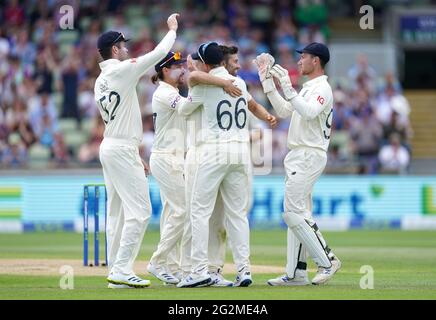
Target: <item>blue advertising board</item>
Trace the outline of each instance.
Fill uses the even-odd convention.
[[[429,177],[407,176],[322,176],[315,186],[313,194],[313,215],[318,224],[326,229],[343,230],[354,228],[373,228],[436,229],[436,176]],[[60,176],[43,176],[0,177],[0,232],[9,231],[22,231],[62,229],[80,231],[82,226],[83,204],[83,185],[91,183],[103,183],[103,177],[98,175]],[[282,221],[284,190],[284,176],[255,176],[253,183],[253,203],[248,217],[252,228],[274,228],[285,227]],[[158,227],[161,209],[159,189],[154,179],[150,177],[150,194],[152,205],[151,227]],[[104,197],[100,197],[100,201],[104,201]]]

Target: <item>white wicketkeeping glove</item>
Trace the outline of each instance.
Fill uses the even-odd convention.
[[[267,53],[261,53],[263,54],[257,56],[255,60],[252,61],[257,65],[259,77],[260,78],[264,92],[265,93],[267,93],[276,90],[272,76],[270,73],[271,68],[273,65],[275,61],[274,57]]]
[[[296,91],[293,87],[287,70],[277,64],[276,64],[270,69],[270,74],[278,80],[283,91],[285,97],[288,101],[298,95]]]

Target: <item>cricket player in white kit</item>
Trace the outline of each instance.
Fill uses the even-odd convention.
[[[153,95],[152,102],[153,119],[155,130],[154,140],[150,160],[150,170],[159,185],[162,205],[161,222],[161,240],[146,269],[160,280],[172,284],[177,284],[180,280],[172,274],[171,267],[178,268],[178,255],[175,249],[177,244],[181,238],[183,231],[180,227],[185,222],[186,208],[184,190],[184,160],[185,148],[186,122],[184,118],[177,113],[177,104],[185,99],[179,95],[178,85],[183,84],[185,71],[183,65],[186,61],[179,52],[169,52],[164,58],[155,65],[156,75],[152,78],[153,82],[159,81],[159,85]]]
[[[324,73],[324,67],[330,58],[329,49],[321,43],[311,43],[302,50],[298,64],[301,74],[307,76],[310,80],[305,83],[299,94],[293,87],[287,70],[277,64],[273,66],[274,58],[268,54],[262,54],[255,59],[264,91],[279,116],[283,118],[291,117],[288,138],[288,146],[290,150],[284,161],[286,173],[284,209],[283,218],[288,226],[287,247],[287,262],[285,275],[268,281],[269,285],[275,286],[284,285],[306,285],[310,283],[308,279],[306,258],[307,252],[318,266],[318,271],[311,284],[322,284],[328,281],[341,267],[341,262],[333,253],[328,246],[312,217],[312,195],[313,186],[324,170],[327,160],[327,151],[330,140],[333,108],[333,96],[331,88]],[[273,77],[277,78],[284,94],[285,100],[279,94],[273,81]]]
[[[136,92],[136,86],[140,77],[165,56],[174,44],[178,25],[177,20],[178,14],[173,14],[168,19],[169,32],[154,50],[138,58],[128,59],[128,51],[124,44],[126,40],[121,32],[109,31],[101,35],[98,40],[99,51],[104,61],[100,63],[101,72],[96,81],[94,90],[96,102],[105,125],[104,138],[100,147],[100,156],[108,197],[108,206],[107,229],[109,274],[107,278],[110,288],[139,287],[146,287],[150,285],[150,281],[139,278],[134,274],[133,265],[138,253],[151,213],[149,192],[144,163],[140,158],[138,147],[142,139],[143,132],[140,109]]]
[[[150,260],[147,270],[161,281],[171,284],[177,284],[179,280],[177,274],[180,270],[180,251],[177,247],[182,237],[186,218],[185,183],[184,165],[186,128],[186,119],[178,113],[179,106],[188,100],[179,93],[178,87],[184,83],[185,70],[184,65],[185,61],[179,52],[169,52],[165,57],[155,65],[156,74],[152,78],[153,83],[159,82],[159,86],[153,94],[152,105],[155,134],[150,161],[150,169],[159,186],[162,204],[160,241],[157,249]],[[193,81],[201,81],[220,86],[230,93],[240,90],[232,84],[232,81],[219,78],[213,79],[206,74],[202,75],[198,71],[189,75],[189,79]]]
[[[236,98],[224,93],[220,87],[212,86],[198,85],[191,89],[186,103],[180,106],[179,113],[186,116],[196,113],[200,121],[200,130],[195,132],[195,143],[197,162],[193,178],[191,195],[186,198],[189,202],[192,234],[191,258],[192,262],[191,273],[179,283],[177,287],[197,287],[211,285],[213,281],[208,272],[208,258],[209,220],[213,211],[218,193],[221,193],[228,225],[229,238],[232,244],[233,255],[238,273],[234,286],[247,286],[252,283],[249,258],[249,227],[246,215],[248,199],[248,131],[246,127],[248,94],[244,81],[230,75],[224,67],[220,66],[223,54],[217,43],[209,42],[200,46],[197,52],[192,55],[193,60],[202,60],[198,65],[200,70],[208,72],[212,75],[226,79],[232,79],[242,91],[241,97]]]
[[[222,273],[225,261],[227,231],[224,210],[221,195],[219,192],[214,210],[209,223],[209,246],[208,250],[209,260],[209,272],[214,282],[213,286],[221,287],[232,286],[233,282],[225,279]],[[220,45],[223,55],[223,60],[222,64],[232,76],[237,77],[238,72],[241,67],[239,63],[238,52],[238,48],[234,46],[230,46]],[[248,93],[248,97],[247,106],[249,111],[257,118],[266,122],[273,128],[277,125],[277,119],[272,115]],[[247,211],[247,215],[251,207],[251,195],[252,173],[250,169],[248,176],[249,178],[249,197]],[[251,163],[249,167],[251,170]]]

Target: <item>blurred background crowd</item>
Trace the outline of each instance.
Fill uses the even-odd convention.
[[[99,166],[98,151],[103,135],[104,127],[95,104],[93,94],[94,82],[100,71],[98,64],[100,57],[96,48],[97,39],[100,33],[110,29],[123,32],[131,40],[128,44],[130,56],[135,57],[152,50],[167,31],[166,19],[171,12],[181,12],[178,36],[174,49],[186,55],[195,51],[202,42],[213,40],[226,45],[236,45],[239,49],[239,59],[242,67],[238,74],[247,82],[251,95],[274,114],[262,90],[252,59],[262,52],[271,52],[280,64],[288,69],[293,83],[300,87],[305,80],[298,75],[296,49],[315,41],[329,44],[329,11],[324,1],[225,1],[215,0],[201,1],[191,0],[167,2],[157,1],[127,1],[105,0],[67,1],[18,1],[10,0],[1,5],[0,16],[0,168],[75,168]],[[369,64],[364,54],[355,57],[355,61],[341,79],[329,79],[334,90],[333,137],[330,146],[327,171],[337,173],[375,174],[380,172],[407,173],[413,153],[410,141],[413,131],[410,124],[409,115],[413,108],[404,96],[401,85],[394,73],[381,74]],[[156,87],[150,80],[151,72],[142,78],[137,88],[143,118],[144,136],[141,152],[144,158],[148,158],[153,139],[153,128],[151,110],[151,97]],[[283,119],[273,131],[272,153],[274,166],[279,171],[287,151],[286,141],[289,119]],[[59,8],[66,3],[74,8],[74,29],[65,31],[58,26],[62,17]],[[352,14],[360,1],[351,1],[345,14]],[[253,120],[252,127],[266,126]]]

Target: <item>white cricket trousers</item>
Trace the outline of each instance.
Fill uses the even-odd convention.
[[[215,205],[215,207],[209,222],[209,245],[208,249],[209,265],[209,272],[217,272],[223,269],[225,262],[226,251],[227,227],[227,222],[225,218],[224,208],[221,195],[219,192],[217,198]],[[249,195],[248,206],[246,212],[247,216],[251,209],[252,203],[252,165],[249,163],[248,182],[248,187]]]
[[[148,182],[144,170],[137,146],[129,144],[129,141],[118,139],[105,138],[102,142],[100,148],[100,160],[103,170],[104,179],[106,186],[108,199],[107,208],[107,228],[106,228],[108,247],[108,272],[119,273],[126,275],[133,274],[133,264],[138,254],[151,214],[151,207]]]
[[[184,173],[184,161],[183,154],[180,158],[173,154],[168,153],[152,152],[150,159],[150,165],[151,173],[159,185],[162,204],[160,242],[150,261],[152,263],[159,266],[167,266],[171,272],[179,271],[180,255],[177,246],[182,238],[186,216],[185,188]]]
[[[195,147],[190,147],[186,153],[184,174],[185,180],[185,189],[186,213],[185,219],[182,238],[181,242],[180,261],[180,267],[185,277],[191,272],[192,262],[191,257],[192,235],[192,230],[190,214],[191,211],[190,206],[190,202],[192,191],[192,186],[197,166],[197,155]]]
[[[285,182],[284,211],[295,213],[310,221],[312,218],[312,193],[314,185],[317,180],[321,175],[327,163],[327,154],[323,150],[307,147],[298,147],[291,150],[287,155],[284,161],[284,165],[286,173]],[[287,234],[287,259],[286,272],[289,277],[293,278],[297,268],[305,270],[307,266],[307,250],[301,243],[294,234],[292,230],[288,227]]]
[[[234,142],[226,144],[205,144],[197,148],[199,160],[193,180],[190,204],[190,215],[192,235],[191,251],[192,267],[191,272],[197,274],[207,274],[208,267],[209,221],[213,213],[218,193],[220,192],[222,200],[228,234],[235,264],[238,271],[250,268],[249,255],[249,226],[246,212],[248,208],[248,177],[247,144]]]

